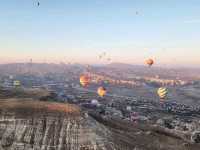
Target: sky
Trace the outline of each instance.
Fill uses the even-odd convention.
[[[38,0],[3,0],[0,5],[0,63],[26,62],[31,59],[35,62],[53,62],[57,63],[61,62],[82,63],[108,63],[106,59],[100,60],[98,57],[101,53],[106,52],[106,58],[111,58],[111,62],[120,62],[134,64],[144,64],[145,59],[153,58],[157,65],[179,65],[196,66],[200,65],[200,0],[39,0],[40,6],[37,5]]]

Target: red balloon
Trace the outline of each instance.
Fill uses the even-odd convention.
[[[85,87],[89,84],[90,80],[89,76],[87,75],[81,75],[80,78],[80,84],[84,87]]]
[[[152,66],[154,63],[153,59],[147,59],[146,62],[147,65]]]

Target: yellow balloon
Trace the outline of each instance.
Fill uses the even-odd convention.
[[[106,89],[103,87],[99,87],[97,91],[98,95],[102,97],[105,96],[106,92]]]
[[[158,96],[162,99],[164,99],[167,95],[168,92],[166,88],[162,87],[160,87],[157,91]]]
[[[16,79],[13,83],[14,86],[20,86],[21,84],[21,82],[17,80]]]

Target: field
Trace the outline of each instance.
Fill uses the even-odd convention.
[[[48,96],[50,93],[51,92],[41,89],[25,89],[21,88],[9,89],[10,90],[0,88],[0,99],[16,98],[30,98],[37,99],[44,96]]]
[[[77,107],[73,105],[67,104],[63,104],[52,102],[43,102],[34,100],[26,99],[19,99],[21,100],[13,99],[8,99],[6,100],[1,100],[0,103],[0,110],[6,112],[10,112],[14,111],[15,113],[20,112],[18,113],[23,112],[27,115],[28,114],[32,114],[33,116],[33,113],[37,114],[40,112],[49,112],[66,113],[77,114],[77,116],[80,112],[80,109]]]

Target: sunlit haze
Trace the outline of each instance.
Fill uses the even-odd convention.
[[[0,63],[26,62],[31,59],[35,62],[52,62],[57,63],[61,62],[84,63],[93,63],[95,64],[108,63],[104,60],[99,60],[99,55],[105,51],[111,62],[120,62],[134,64],[143,64],[146,58],[152,58],[156,61],[155,65],[167,65],[196,66],[200,65],[200,45],[199,41],[200,37],[200,1],[196,0],[169,0],[165,1],[155,0],[88,0],[41,0],[38,8],[36,0],[7,0],[0,3],[0,16],[1,20],[0,27]]]

